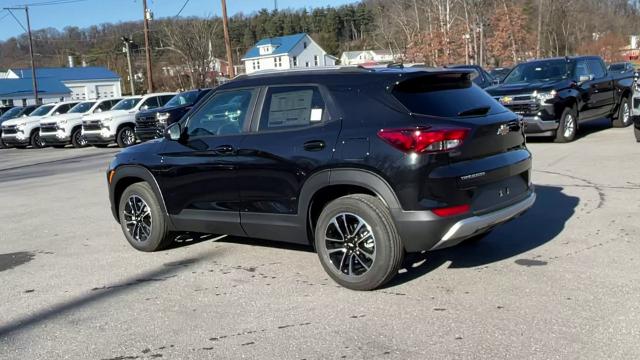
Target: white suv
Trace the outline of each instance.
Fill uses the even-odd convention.
[[[135,144],[135,116],[138,111],[161,107],[173,97],[176,93],[156,93],[140,96],[132,96],[124,98],[114,106],[111,110],[97,114],[86,115],[83,119],[82,134],[89,144],[98,147],[104,147],[111,143],[115,142],[121,147],[127,147]]]
[[[98,113],[110,110],[122,98],[112,98],[108,99],[101,99],[97,100],[80,102],[72,108],[65,114],[56,115],[40,119],[40,139],[46,146],[63,147],[71,143],[76,148],[84,147],[87,143],[81,133],[83,115]]]
[[[25,148],[30,145],[36,148],[41,148],[45,146],[40,137],[39,129],[40,125],[40,120],[49,117],[66,113],[79,102],[77,101],[70,101],[68,102],[62,102],[54,104],[46,104],[42,105],[31,113],[29,117],[23,117],[6,121],[2,125],[2,141],[8,146],[14,146],[20,148]]]

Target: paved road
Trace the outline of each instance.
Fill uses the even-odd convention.
[[[232,238],[188,240],[169,251],[151,254],[137,252],[128,245],[109,212],[104,173],[106,164],[116,149],[0,150],[0,359],[201,359],[205,358],[306,359],[633,359],[640,354],[640,183],[639,169],[640,145],[634,142],[631,129],[609,129],[604,122],[587,127],[587,134],[572,144],[553,144],[541,140],[529,143],[534,155],[538,202],[528,214],[496,230],[484,241],[415,257],[391,285],[377,292],[355,292],[338,287],[325,275],[314,254],[305,248]]]

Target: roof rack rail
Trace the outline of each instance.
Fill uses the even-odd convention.
[[[249,74],[241,74],[234,77],[233,79],[240,79],[248,77],[263,75],[283,73],[297,73],[323,71],[333,70],[346,71],[364,71],[362,70],[369,72],[374,70],[360,65],[355,66],[351,65],[338,65],[336,66],[327,66],[303,68],[285,69],[270,69],[260,70],[253,72]]]

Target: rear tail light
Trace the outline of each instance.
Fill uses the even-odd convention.
[[[440,208],[431,210],[432,212],[438,216],[443,217],[447,217],[464,214],[470,211],[470,205],[466,204],[464,205],[454,206],[450,207]]]
[[[438,129],[414,128],[412,129],[383,129],[378,132],[378,136],[386,142],[404,152],[411,152],[418,153],[445,152],[459,147],[467,136],[470,130],[465,128],[452,128]]]

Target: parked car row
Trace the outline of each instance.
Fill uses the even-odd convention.
[[[120,147],[132,146],[136,141],[134,130],[136,113],[162,107],[174,97],[176,93],[157,93],[147,95],[102,99],[86,101],[67,101],[36,106],[15,107],[5,112],[0,118],[1,144],[5,147],[25,148],[29,146],[40,148],[49,146],[58,147],[64,147],[70,144],[77,148],[92,145],[100,147],[116,142]]]

